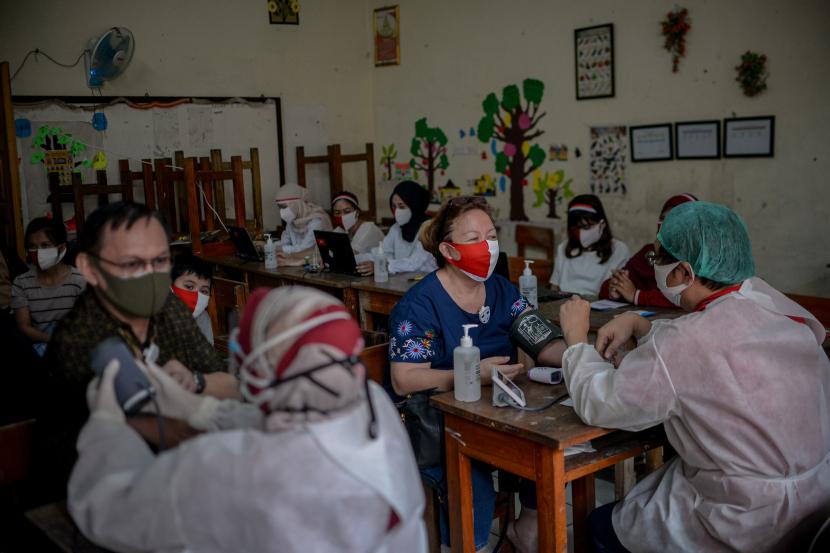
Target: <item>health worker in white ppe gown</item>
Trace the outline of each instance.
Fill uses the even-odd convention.
[[[767,552],[801,551],[794,543],[808,543],[830,514],[830,362],[821,347],[826,331],[814,316],[755,275],[750,241],[741,218],[723,205],[692,201],[672,209],[658,235],[659,247],[653,260],[657,285],[668,299],[690,313],[674,320],[653,322],[632,313],[619,316],[598,331],[596,346],[587,344],[589,305],[576,297],[562,305],[561,320],[568,348],[563,357],[564,378],[578,415],[586,424],[635,431],[661,424],[678,456],[639,483],[621,502],[596,509],[589,521],[596,550],[602,552]],[[619,348],[633,336],[639,343],[615,368],[607,359],[615,358]]]
[[[357,356],[364,347],[360,329],[337,298],[302,286],[254,291],[241,320],[236,349],[243,395],[250,403],[216,400],[190,394],[155,367],[142,365],[156,388],[161,411],[208,432],[156,456],[126,423],[112,389],[118,362],[109,363],[99,383],[93,380],[88,393],[91,415],[78,440],[79,457],[69,484],[69,512],[84,534],[98,544],[115,551],[248,552],[426,552],[426,535],[423,520],[424,499],[420,478],[408,438],[398,414],[382,388],[366,380],[365,369]]]

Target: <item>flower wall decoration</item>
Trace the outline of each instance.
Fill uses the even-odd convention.
[[[662,32],[664,39],[664,48],[672,54],[672,71],[677,73],[680,59],[685,56],[685,38],[687,33],[691,28],[691,22],[688,16],[688,10],[685,8],[678,8],[673,11],[666,14],[666,18],[661,22]]]
[[[767,59],[766,55],[750,51],[746,51],[741,57],[741,63],[735,67],[738,74],[736,78],[746,96],[751,97],[756,96],[767,88],[766,82],[768,77],[767,64]]]

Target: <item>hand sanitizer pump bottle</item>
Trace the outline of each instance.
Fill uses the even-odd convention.
[[[457,401],[470,402],[478,401],[481,396],[480,361],[480,349],[473,345],[472,337],[468,334],[470,328],[476,328],[477,324],[463,324],[464,333],[459,346],[455,348],[453,353],[454,361],[454,396]]]
[[[266,269],[276,269],[277,265],[276,246],[272,240],[270,234],[266,234],[266,242],[264,248],[264,264]]]
[[[519,288],[520,292],[528,301],[532,309],[538,309],[538,293],[537,278],[531,271],[530,266],[533,262],[533,260],[524,260],[525,266],[522,274],[519,279]]]
[[[374,282],[386,282],[389,280],[388,265],[387,259],[383,249],[383,241],[378,246],[374,261]]]

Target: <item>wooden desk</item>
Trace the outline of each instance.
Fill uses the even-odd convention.
[[[419,281],[415,277],[423,277],[423,273],[403,273],[390,276],[387,282],[380,283],[374,282],[373,277],[367,277],[353,281],[351,285],[357,292],[360,316],[359,320],[361,327],[366,330],[376,330],[372,314],[378,314],[388,316],[396,304],[407,291]]]
[[[346,275],[330,273],[310,273],[299,267],[279,267],[275,269],[266,269],[263,262],[245,261],[232,256],[221,257],[201,256],[204,260],[220,267],[229,275],[246,284],[251,290],[257,287],[274,287],[288,285],[303,285],[323,290],[342,300],[346,307],[355,318],[359,318],[358,293],[351,287],[352,283],[363,278]]]
[[[574,538],[576,552],[588,550],[587,517],[595,503],[593,474],[599,470],[663,445],[656,432],[631,433],[588,426],[582,423],[571,407],[556,405],[541,412],[522,411],[506,407],[500,408],[491,406],[491,386],[482,388],[482,399],[473,403],[457,402],[450,391],[431,398],[433,405],[444,412],[448,493],[452,552],[474,553],[475,548],[473,528],[471,473],[470,459],[476,459],[536,482],[539,536],[539,551],[563,553],[567,550],[566,483],[572,482]],[[564,385],[548,386],[535,383],[522,376],[515,380],[523,390],[530,406],[542,405],[565,391]],[[565,448],[589,440],[597,451],[564,457]]]
[[[646,307],[630,305],[622,308],[605,311],[599,311],[591,310],[590,317],[590,331],[595,332],[605,324],[613,319],[617,315],[630,311],[646,310],[654,312],[657,314],[647,318],[652,321],[662,319],[675,319],[687,313],[679,308]],[[559,313],[561,305],[567,300],[559,300],[550,302],[542,302],[539,309],[542,313],[556,325],[560,325],[560,320]]]

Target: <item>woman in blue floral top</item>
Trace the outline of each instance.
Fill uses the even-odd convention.
[[[439,268],[410,289],[390,315],[390,355],[392,384],[395,392],[402,395],[430,389],[449,390],[453,388],[453,351],[460,343],[464,324],[478,324],[469,332],[481,352],[481,384],[490,384],[492,365],[509,377],[515,377],[524,367],[516,362],[516,348],[510,340],[509,330],[514,318],[528,308],[527,301],[507,279],[493,274],[499,250],[496,230],[486,200],[475,197],[458,197],[450,200],[438,213],[426,232],[425,246],[436,258]],[[491,525],[495,499],[490,466],[473,462],[474,531],[477,550],[486,546]],[[524,486],[520,493],[523,509],[511,538],[521,549],[536,550],[536,527],[535,494],[532,486]],[[559,366],[565,346],[561,340],[548,345],[539,357],[540,364]],[[445,492],[444,467],[439,466],[422,471],[425,477]],[[443,511],[441,519],[442,542],[448,543],[446,515]]]

